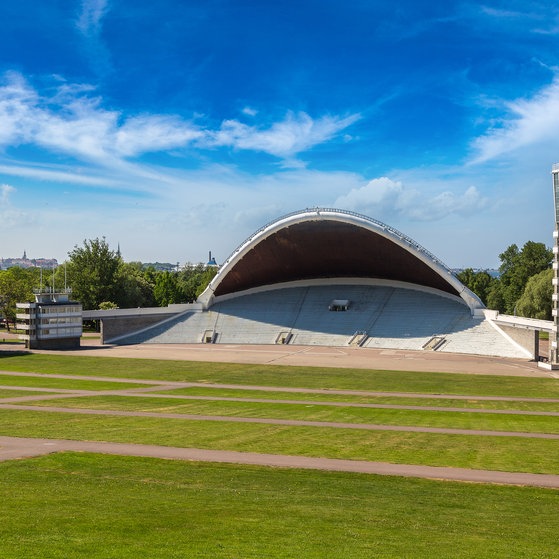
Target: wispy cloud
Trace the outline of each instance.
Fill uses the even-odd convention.
[[[502,103],[507,114],[499,120],[484,134],[473,141],[472,145],[474,152],[472,163],[481,163],[504,155],[525,147],[552,140],[556,141],[559,124],[559,78],[556,78],[551,84],[543,88],[531,98],[524,98]]]
[[[359,115],[341,117],[328,115],[314,119],[305,113],[288,113],[284,119],[267,126],[249,126],[237,120],[225,120],[218,130],[211,130],[175,115],[148,114],[127,116],[118,111],[103,108],[101,98],[93,96],[90,86],[62,84],[52,96],[42,96],[18,73],[8,73],[0,90],[0,147],[12,147],[25,144],[33,145],[105,168],[121,167],[133,159],[150,152],[159,152],[185,148],[204,150],[222,147],[266,153],[281,159],[291,158],[331,139],[358,119]]]
[[[11,186],[7,184],[1,184],[0,187],[0,207],[6,206],[9,202],[9,196],[15,189]]]
[[[81,6],[81,10],[76,21],[76,28],[84,39],[83,46],[90,65],[96,72],[99,76],[105,76],[111,73],[113,69],[110,52],[105,43],[102,36],[102,25],[103,19],[109,11],[109,0],[82,0]]]
[[[318,119],[314,119],[304,112],[297,113],[289,112],[281,122],[277,122],[264,129],[244,124],[236,120],[227,120],[223,122],[220,129],[215,132],[209,132],[204,143],[208,145],[225,146],[241,149],[260,151],[281,158],[290,158],[315,146],[331,139],[339,132],[343,130],[358,120],[361,115],[355,114],[347,117],[325,116]]]
[[[483,5],[479,7],[479,12],[485,15],[489,16],[493,18],[526,18],[527,14],[523,12],[511,10],[499,9],[489,6]]]
[[[242,109],[242,113],[244,114],[252,117],[257,115],[258,113],[258,111],[257,110],[252,108],[252,107],[247,106]]]
[[[33,222],[33,218],[29,216],[26,212],[17,209],[13,207],[10,200],[10,196],[17,190],[14,187],[8,184],[0,184],[0,231],[12,231],[15,226],[27,226]]]
[[[467,216],[479,211],[486,206],[487,201],[473,185],[460,194],[449,190],[434,194],[422,192],[416,189],[405,187],[402,182],[385,177],[381,177],[372,180],[363,186],[351,189],[348,193],[337,198],[334,203],[336,207],[356,211],[382,219],[392,219],[399,217],[416,221],[434,221],[443,219],[451,215]]]
[[[88,37],[97,36],[101,30],[101,20],[108,10],[108,0],[82,0],[80,13],[77,20],[76,25],[82,34]]]

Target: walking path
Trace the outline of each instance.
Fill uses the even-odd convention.
[[[162,446],[65,440],[0,437],[0,461],[21,458],[28,458],[63,451],[87,452],[128,456],[149,457],[178,460],[215,462],[276,467],[336,471],[382,475],[425,478],[439,480],[531,486],[559,489],[559,475],[501,472],[495,471],[372,462],[256,453],[167,447]]]

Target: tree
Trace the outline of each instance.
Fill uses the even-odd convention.
[[[163,271],[158,273],[155,279],[155,285],[153,290],[155,301],[158,306],[168,306],[169,304],[182,302],[183,297],[178,285],[178,280],[176,272]]]
[[[101,302],[99,305],[99,309],[102,310],[110,310],[117,309],[119,308],[117,304],[112,302]]]
[[[16,303],[21,302],[33,301],[33,289],[39,287],[40,268],[29,268],[25,269],[17,267],[12,267],[7,270],[0,271],[0,313],[4,315],[8,331],[10,323],[14,324],[16,319]]]
[[[154,285],[149,281],[145,275],[140,262],[133,262],[127,263],[121,262],[116,275],[117,288],[114,300],[120,308],[148,307],[155,305],[154,290]]]
[[[554,253],[542,243],[527,241],[520,251],[515,244],[509,246],[499,257],[501,261],[499,280],[491,285],[487,298],[489,307],[512,315],[530,277],[550,268]]]
[[[120,308],[146,307],[155,305],[164,306],[174,303],[186,303],[194,300],[206,287],[216,273],[216,269],[202,264],[186,266],[181,272],[157,271],[152,267],[145,269],[140,262],[125,263],[122,259],[119,251],[112,251],[104,238],[84,241],[82,246],[77,246],[70,252],[65,271],[67,284],[73,289],[73,297],[82,303],[84,309],[97,309],[101,303],[113,304]],[[59,267],[56,280],[58,286],[64,282],[64,268]]]
[[[122,261],[119,252],[111,250],[104,237],[84,241],[81,247],[76,245],[69,255],[69,260],[67,264],[67,280],[73,291],[73,297],[82,303],[84,309],[98,309],[101,302],[114,302],[118,304],[119,289],[118,284],[118,274]]]
[[[481,299],[483,303],[487,305],[487,301],[489,293],[495,281],[495,279],[486,271],[475,272],[472,268],[467,268],[457,274],[457,278],[467,287],[477,295]]]
[[[180,272],[178,282],[183,298],[183,302],[193,302],[202,293],[217,272],[217,268],[213,267],[208,267],[203,264],[196,264],[198,265],[189,264]]]
[[[547,320],[551,320],[553,285],[552,287],[553,269],[547,269],[529,278],[523,293],[517,303],[517,313],[521,316]]]

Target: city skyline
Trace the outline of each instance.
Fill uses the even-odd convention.
[[[289,212],[317,206],[350,210],[377,219],[407,234],[452,268],[498,268],[500,254],[512,243],[522,246],[528,239],[551,246],[554,223],[550,166],[559,160],[559,144],[555,132],[559,119],[559,7],[549,1],[433,2],[404,0],[395,7],[379,1],[344,3],[333,0],[285,2],[163,0],[156,5],[142,0],[87,0],[43,4],[25,0],[0,6],[6,29],[0,61],[0,250],[5,257],[26,253],[64,261],[72,248],[87,239],[105,237],[113,249],[120,245],[125,261],[204,262],[210,249],[220,263],[248,236],[265,224]]]

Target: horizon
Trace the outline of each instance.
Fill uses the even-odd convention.
[[[138,262],[144,266],[160,264],[158,265],[177,267],[182,268],[189,265],[194,265],[194,266],[202,264],[206,265],[209,262],[200,261],[196,262],[188,261],[182,263],[179,261],[172,262],[159,260],[144,261],[126,260],[123,257],[123,262],[128,263]],[[61,261],[55,258],[43,257],[32,257],[26,256],[26,258],[14,256],[0,256],[0,262],[19,260],[25,260],[31,262],[45,260],[47,261],[52,260],[57,262],[57,266],[63,266],[69,259],[65,259]],[[454,272],[458,272],[470,268],[475,272],[479,271],[498,272],[498,266],[494,268],[492,267],[484,268],[476,266],[460,266],[449,268]],[[217,262],[217,266],[221,266],[225,259],[221,263]],[[34,266],[38,268],[42,266]]]
[[[57,5],[24,1],[0,4],[0,14],[6,26],[0,66],[0,252],[40,254],[61,261],[85,239],[105,237],[110,246],[120,245],[125,261],[204,262],[210,249],[221,263],[256,229],[287,213],[317,206],[355,211],[390,225],[424,246],[450,268],[498,269],[500,255],[508,246],[532,241],[551,246],[554,224],[551,168],[559,159],[559,143],[555,131],[559,122],[559,7],[552,1],[468,2],[453,0],[438,6],[426,0],[404,0],[396,8],[378,0],[346,4],[330,0],[287,1],[277,4],[222,0],[201,4],[192,0],[163,0],[156,5],[142,0],[73,0]]]

